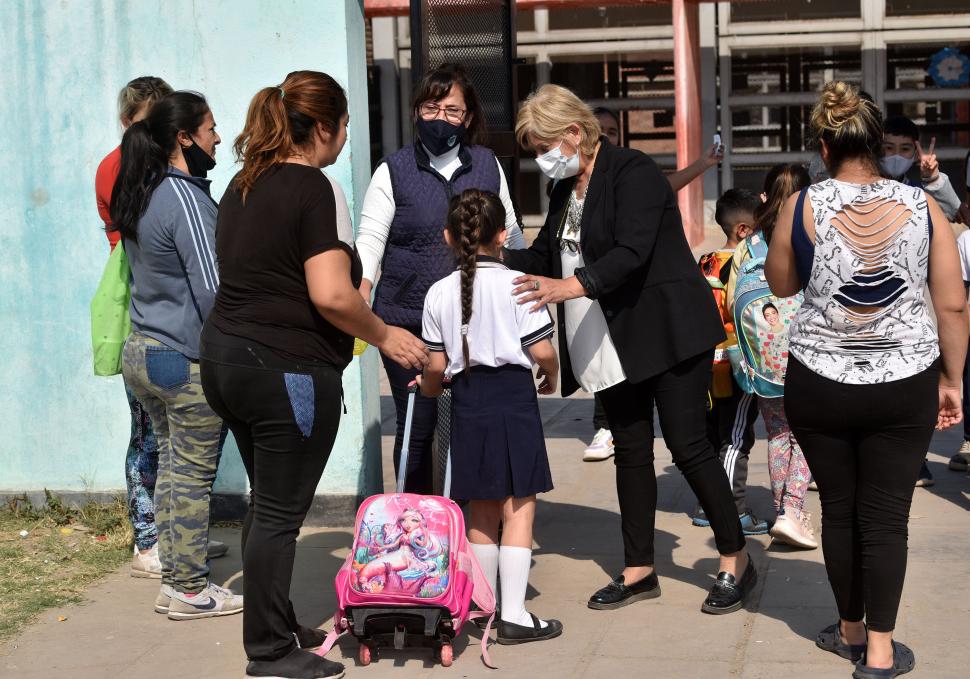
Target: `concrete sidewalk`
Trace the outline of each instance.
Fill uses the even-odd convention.
[[[563,620],[564,636],[550,642],[490,649],[499,671],[489,671],[480,661],[476,628],[457,641],[455,666],[446,669],[433,662],[429,651],[383,652],[380,661],[366,668],[355,666],[357,642],[347,638],[329,657],[346,662],[349,677],[575,677],[648,676],[661,678],[724,677],[807,679],[845,678],[851,676],[851,664],[814,647],[815,632],[838,619],[819,550],[804,552],[771,545],[767,536],[749,540],[761,579],[745,610],[728,616],[707,616],[698,611],[717,567],[710,530],[691,527],[688,516],[695,500],[660,439],[656,440],[659,499],[656,542],[663,597],[608,613],[586,609],[586,598],[623,567],[612,463],[581,463],[582,448],[591,434],[591,400],[548,398],[542,405],[556,489],[542,498],[538,508],[529,608],[539,615]],[[49,611],[17,640],[0,648],[0,676],[21,679],[136,677],[140,679],[241,679],[246,662],[241,644],[241,617],[175,623],[151,611],[158,582],[133,579],[123,569],[90,590],[88,604]],[[970,614],[966,583],[970,580],[970,482],[966,475],[946,471],[946,460],[960,443],[957,430],[936,435],[929,460],[937,486],[917,490],[912,513],[908,577],[896,635],[915,650],[918,668],[911,676],[956,679],[969,676],[963,653]],[[303,623],[327,626],[335,604],[332,577],[348,552],[353,530],[305,530],[299,542],[292,596]],[[757,514],[772,515],[763,430],[750,459],[750,503]],[[232,545],[230,556],[213,562],[213,579],[241,590],[238,531],[219,529],[214,536]],[[385,396],[385,435],[392,429],[390,399]],[[818,495],[811,493],[808,501],[818,527]],[[391,439],[384,436],[386,481]]]

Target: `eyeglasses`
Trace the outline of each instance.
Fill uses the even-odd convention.
[[[419,107],[419,113],[423,120],[432,120],[438,117],[440,112],[443,112],[446,120],[454,124],[458,124],[462,122],[466,114],[466,111],[454,106],[441,107],[437,104],[432,102],[426,102]]]

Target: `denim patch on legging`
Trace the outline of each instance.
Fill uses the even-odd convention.
[[[166,390],[186,385],[190,379],[190,367],[188,359],[179,352],[168,348],[147,346],[145,355],[147,375],[152,384]]]
[[[312,376],[307,374],[284,373],[285,384],[296,424],[304,437],[310,437],[313,428],[314,418],[314,388]]]

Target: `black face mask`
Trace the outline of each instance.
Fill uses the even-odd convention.
[[[461,142],[466,131],[465,124],[455,125],[441,119],[428,120],[418,119],[417,124],[417,130],[420,140],[432,155],[440,156],[457,147]]]
[[[194,141],[191,146],[182,148],[183,155],[190,175],[195,177],[206,178],[207,172],[215,167],[216,163],[215,159],[198,146]]]

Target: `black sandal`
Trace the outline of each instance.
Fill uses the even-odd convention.
[[[866,644],[855,645],[843,643],[840,628],[840,621],[825,628],[819,632],[816,638],[816,644],[818,648],[833,653],[853,662],[858,662],[862,657],[867,647]]]
[[[853,679],[891,679],[914,670],[915,664],[915,658],[912,650],[903,644],[892,640],[894,662],[892,668],[876,668],[868,667],[865,663],[865,656],[859,660],[852,675]]]

